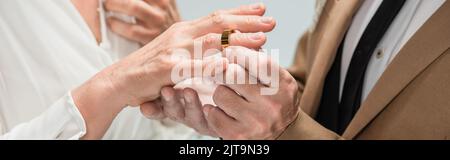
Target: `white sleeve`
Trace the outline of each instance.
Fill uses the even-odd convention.
[[[28,122],[17,125],[13,129],[2,135],[0,135],[0,139],[17,139],[21,140],[24,139],[31,140],[40,139],[51,140],[55,139],[74,140],[78,140],[86,134],[86,127],[85,122],[81,114],[75,104],[70,93],[69,92],[52,105],[49,109],[39,116]]]

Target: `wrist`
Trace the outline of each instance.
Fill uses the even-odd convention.
[[[123,102],[120,99],[120,94],[112,87],[107,79],[101,78],[101,76],[96,76],[85,83],[81,86],[72,91],[72,97],[75,104],[78,109],[82,115],[85,121],[87,129],[87,134],[82,138],[87,139],[97,139],[101,138],[109,127],[112,122],[120,111],[122,111],[125,106]]]
[[[77,94],[80,98],[80,100],[87,100],[91,104],[95,104],[98,106],[105,106],[105,108],[97,108],[103,110],[121,110],[126,107],[126,102],[125,98],[121,94],[121,93],[118,89],[114,84],[112,80],[109,76],[104,76],[104,73],[99,73],[81,86],[74,90],[71,94]]]

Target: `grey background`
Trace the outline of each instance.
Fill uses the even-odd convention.
[[[216,10],[230,8],[245,4],[250,4],[258,2],[263,2],[267,7],[266,16],[273,16],[277,21],[277,26],[274,31],[268,34],[268,40],[264,48],[269,49],[279,49],[280,53],[280,64],[285,67],[289,66],[292,62],[297,42],[302,33],[308,28],[312,21],[314,14],[314,8],[315,0],[238,0],[178,0],[178,4],[183,20],[190,20],[205,16]]]

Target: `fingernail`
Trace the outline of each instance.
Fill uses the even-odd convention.
[[[267,24],[272,24],[273,22],[273,17],[264,17],[260,19],[261,22]]]
[[[262,39],[263,37],[263,33],[259,32],[260,33],[256,33],[252,35],[251,34],[251,39],[254,40],[258,41]]]
[[[258,4],[254,4],[250,7],[253,8],[251,9],[258,10],[262,8],[262,4],[260,3],[256,3]]]

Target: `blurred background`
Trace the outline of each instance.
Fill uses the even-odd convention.
[[[189,20],[204,16],[216,10],[235,7],[240,5],[261,2],[265,4],[267,8],[266,16],[273,16],[277,21],[277,26],[274,31],[268,34],[268,41],[264,47],[270,51],[270,49],[280,49],[280,64],[285,67],[289,66],[292,62],[298,39],[301,35],[309,26],[313,21],[315,0],[178,0],[179,9],[184,20]]]

